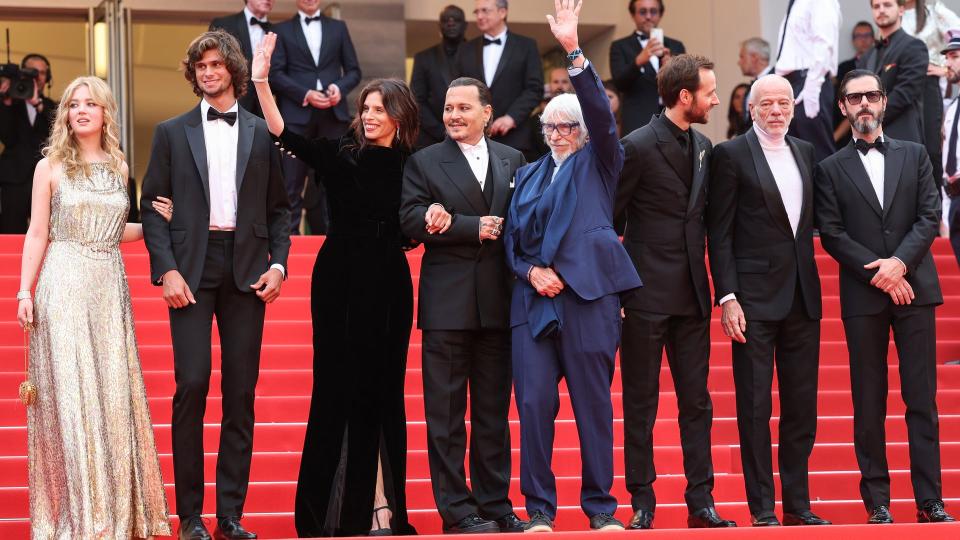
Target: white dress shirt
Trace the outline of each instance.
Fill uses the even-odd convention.
[[[660,57],[656,55],[651,55],[649,62],[652,66],[655,73],[659,71],[660,63]],[[646,47],[650,39],[641,39],[641,32],[637,31],[636,35],[642,50]],[[641,71],[643,68],[641,65]]]
[[[878,199],[881,209],[883,208],[884,196],[885,156],[873,147],[865,155],[858,150],[856,152],[862,163],[873,187]],[[877,140],[882,141],[885,139],[881,135]],[[853,136],[854,144],[859,137]]]
[[[308,24],[305,20],[309,17],[314,17],[320,14],[319,10],[313,14],[307,14],[301,11],[298,11],[301,26],[309,49],[315,64],[319,64],[320,50],[322,39],[322,29],[320,21],[314,21]],[[324,90],[322,83],[318,78],[316,90]]]
[[[38,113],[37,108],[30,103],[29,102],[25,102],[29,122],[31,126],[34,126]]]
[[[222,119],[207,121],[207,112],[211,106],[206,100],[202,100],[200,108],[207,160],[210,202],[210,229],[231,230],[236,228],[237,197],[236,180],[236,172],[239,124],[230,125]],[[236,101],[229,110],[220,112],[238,112],[238,105]]]
[[[776,61],[775,73],[782,76],[798,70],[808,70],[804,86],[796,100],[797,104],[803,103],[806,116],[812,118],[818,116],[820,107],[819,98],[820,91],[826,77],[831,73],[836,74],[838,70],[838,46],[840,26],[842,17],[838,0],[796,0],[788,17],[785,17],[786,33],[782,21],[777,36],[783,36],[783,46],[779,57]]]
[[[482,137],[476,145],[470,145],[465,143],[457,142],[478,182],[482,191],[484,188],[489,162],[489,154],[485,137]]]
[[[246,6],[243,11],[244,13],[244,18],[247,25],[251,43],[251,50],[255,53],[265,34],[263,27],[260,25],[250,23],[251,18],[257,18]],[[267,23],[267,18],[262,19],[257,19]]]
[[[507,38],[507,29],[505,28],[501,34],[494,36],[484,34],[484,38],[493,40],[500,39],[501,43],[497,44],[481,45],[483,49],[483,60],[484,76],[485,82],[488,87],[492,86],[493,80],[503,53]]]

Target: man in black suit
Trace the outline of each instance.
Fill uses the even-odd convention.
[[[489,135],[495,141],[520,151],[530,160],[538,158],[533,143],[534,126],[526,120],[541,101],[544,83],[542,65],[536,42],[532,39],[509,31],[506,24],[508,9],[508,0],[475,0],[475,14],[478,28],[482,35],[462,45],[458,54],[456,73],[458,77],[469,77],[485,82],[491,92],[494,119],[489,126]]]
[[[766,75],[753,84],[749,104],[754,126],[743,135],[713,148],[707,217],[709,257],[717,304],[722,306],[723,333],[732,339],[734,376],[741,455],[747,499],[754,527],[781,525],[776,516],[770,428],[772,380],[775,366],[780,394],[779,461],[785,525],[821,525],[830,523],[811,513],[808,480],[808,460],[814,444],[817,425],[817,392],[821,307],[820,283],[813,248],[813,186],[814,146],[787,134],[795,106],[792,85],[779,75]]]
[[[279,297],[289,251],[288,204],[283,186],[279,156],[264,121],[238,106],[236,95],[246,89],[248,68],[237,40],[223,30],[204,33],[190,44],[183,68],[201,102],[188,113],[158,124],[143,186],[141,204],[145,240],[150,256],[152,282],[163,287],[163,297],[169,308],[177,387],[173,400],[172,433],[177,511],[181,521],[180,539],[205,540],[210,538],[201,518],[204,488],[203,420],[211,372],[211,325],[216,315],[221,344],[222,416],[216,478],[217,538],[240,539],[257,538],[240,525],[248,483],[253,444],[255,388],[258,374],[265,305]],[[172,198],[176,207],[169,225],[149,204],[159,196]]]
[[[657,82],[657,73],[672,56],[685,53],[685,48],[682,42],[665,36],[662,41],[651,35],[658,26],[666,8],[662,0],[629,0],[628,8],[637,28],[636,32],[611,44],[610,55],[610,68],[614,82],[621,95],[622,101],[621,110],[622,132],[627,134],[647,124],[653,116],[661,111],[663,104],[658,93]]]
[[[901,392],[905,405],[912,482],[919,522],[954,521],[943,508],[936,392],[937,380],[935,307],[943,302],[931,246],[938,233],[941,203],[926,150],[919,144],[887,137],[881,123],[888,101],[879,77],[871,70],[853,70],[842,80],[839,108],[851,124],[854,141],[818,165],[815,174],[815,216],[824,249],[840,263],[840,291],[841,313],[848,344],[854,416],[854,447],[861,472],[860,493],[870,515],[868,523],[893,523],[889,512],[890,479],[886,456],[885,429],[888,382],[887,359],[891,327],[898,354]]]
[[[509,332],[510,282],[501,234],[511,198],[514,172],[525,163],[521,153],[484,136],[484,129],[493,115],[491,91],[480,81],[462,77],[450,83],[443,116],[448,138],[411,156],[405,168],[400,213],[402,233],[425,244],[419,287],[418,326],[423,332],[422,373],[429,465],[434,496],[446,533],[521,532],[523,524],[514,513],[508,496],[511,474],[511,451],[508,418],[511,390],[510,336]],[[470,476],[472,490],[467,486],[464,461],[467,439],[465,423],[468,384],[471,404]]]
[[[213,19],[209,26],[209,30],[222,29],[234,36],[240,44],[249,67],[253,54],[266,32],[270,31],[272,26],[268,19],[269,14],[272,10],[275,0],[244,0],[245,8],[240,12],[235,14]],[[252,81],[248,82],[248,86],[244,95],[238,99],[240,106],[260,117],[263,116]]]
[[[857,62],[857,68],[870,70],[878,74],[887,95],[887,103],[883,120],[883,130],[886,135],[899,140],[924,144],[923,113],[923,92],[929,58],[927,49],[923,42],[907,34],[901,27],[904,5],[904,0],[870,0],[874,20],[879,30],[881,38],[876,47],[860,57]]]
[[[278,106],[289,130],[308,137],[340,138],[347,130],[351,119],[347,103],[343,99],[360,83],[361,73],[356,53],[345,22],[323,16],[320,12],[320,0],[297,0],[298,13],[291,19],[278,24],[274,29],[278,37],[271,63],[270,77],[271,87],[278,97]],[[302,198],[308,167],[303,161],[289,157],[283,160],[284,177],[291,210],[290,234],[298,234],[303,204]],[[314,234],[326,234],[326,199],[321,189],[318,204],[322,214],[318,223],[312,223]]]
[[[445,135],[445,130],[442,119],[446,91],[453,78],[453,71],[457,53],[463,41],[467,25],[464,10],[454,5],[448,5],[441,12],[439,18],[439,26],[442,39],[441,43],[417,53],[414,58],[410,85],[419,105],[420,130],[418,147],[423,148],[442,141]]]
[[[44,56],[37,54],[27,54],[21,62],[21,68],[36,70],[37,75],[33,83],[34,95],[28,99],[15,99],[6,94],[13,83],[10,78],[0,78],[0,145],[2,149],[0,156],[0,234],[26,234],[30,215],[34,169],[41,158],[40,151],[48,139],[58,105],[44,94],[44,87],[48,87],[51,80],[49,63]]]
[[[665,347],[678,400],[680,432],[687,486],[685,497],[689,512],[689,527],[731,527],[737,524],[719,517],[714,507],[711,444],[712,405],[707,388],[711,302],[705,262],[706,233],[704,219],[711,152],[711,140],[690,127],[695,123],[707,123],[710,110],[719,104],[712,62],[704,57],[684,54],[673,58],[658,74],[659,93],[667,109],[645,126],[624,137],[625,162],[616,199],[615,216],[626,214],[624,245],[645,285],[623,299],[625,314],[622,333],[621,362],[625,440],[626,483],[634,512],[630,527],[636,529],[652,529],[656,500],[652,485],[656,478],[653,456],[653,429],[657,414],[662,354]]]

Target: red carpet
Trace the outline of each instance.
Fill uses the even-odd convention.
[[[822,330],[818,437],[811,463],[811,491],[814,512],[843,526],[810,529],[687,531],[676,405],[666,361],[662,370],[659,418],[655,429],[658,505],[655,531],[643,532],[644,538],[684,538],[699,534],[718,539],[738,538],[872,540],[883,538],[914,539],[960,538],[960,525],[916,525],[909,474],[909,458],[895,353],[891,346],[890,391],[887,438],[892,480],[894,527],[861,526],[866,517],[858,492],[859,475],[852,447],[852,409],[844,335],[839,315],[837,264],[818,248],[818,264],[823,277],[824,315]],[[258,393],[255,448],[245,524],[266,539],[295,537],[292,510],[298,466],[311,389],[311,334],[308,281],[321,237],[297,237],[294,243],[282,299],[268,308]],[[0,540],[29,538],[25,413],[15,396],[22,377],[22,336],[14,318],[17,302],[11,297],[18,288],[22,236],[0,236],[0,291],[6,291],[0,305],[0,399]],[[149,284],[147,255],[142,243],[124,247],[147,389],[173,513],[172,460],[170,454],[170,408],[174,385],[167,311],[158,289]],[[938,374],[944,496],[952,512],[960,518],[960,366],[941,365],[951,359],[960,359],[960,273],[947,242],[939,238],[933,247],[946,301],[938,310]],[[749,523],[740,468],[729,345],[714,319],[710,383],[715,410],[713,452],[716,475],[715,495],[721,514],[746,527]],[[420,370],[420,332],[413,331],[406,387],[409,441],[408,494],[412,522],[423,535],[440,533],[440,521],[433,504],[426,457]],[[560,507],[556,528],[563,531],[587,531],[588,525],[579,508],[579,450],[571,408],[564,393],[558,424],[554,465],[557,474]],[[617,419],[614,493],[621,504],[617,517],[625,521],[630,517],[629,500],[623,482],[622,421]],[[204,437],[208,452],[215,451],[219,430],[219,373],[213,373]],[[524,517],[517,479],[519,463],[517,414],[511,408],[515,478],[510,495]],[[212,513],[215,454],[209,453],[206,461],[207,487],[206,510]],[[621,389],[618,372],[613,387],[616,416],[620,418]],[[416,283],[422,251],[408,254]],[[219,339],[214,335],[215,369],[219,358]],[[558,536],[571,540],[579,532],[567,532]]]

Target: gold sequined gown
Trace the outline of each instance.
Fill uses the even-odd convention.
[[[38,400],[28,411],[29,465],[31,535],[34,540],[128,539],[170,534],[168,512],[135,337],[130,295],[119,245],[128,213],[128,198],[125,181],[103,164],[92,164],[90,176],[62,177],[51,201],[49,243],[35,290],[35,328],[30,341],[30,378],[38,387]]]

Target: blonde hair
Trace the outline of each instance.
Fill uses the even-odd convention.
[[[69,103],[77,89],[81,86],[87,87],[93,101],[103,109],[103,123],[100,142],[101,149],[108,155],[107,165],[116,175],[122,175],[124,155],[120,148],[120,135],[117,120],[117,104],[110,89],[104,81],[95,76],[82,76],[73,80],[66,88],[61,99],[47,145],[42,152],[43,156],[60,165],[66,177],[78,174],[91,175],[90,164],[84,161],[80,154],[80,149],[69,122]]]

